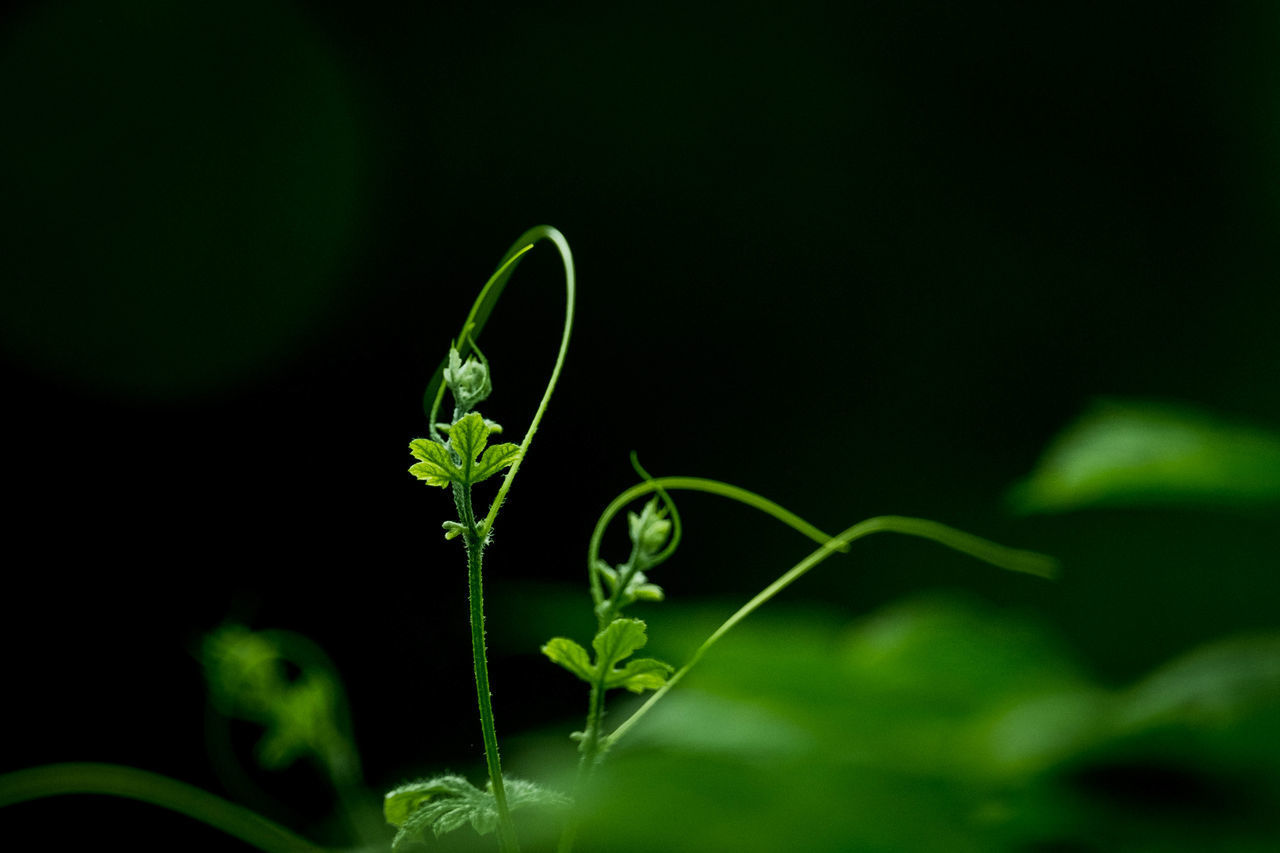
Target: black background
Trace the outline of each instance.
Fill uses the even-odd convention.
[[[511,640],[531,581],[583,588],[582,636],[588,628],[583,552],[597,512],[633,479],[626,455],[634,448],[652,472],[724,478],[771,497],[832,531],[874,513],[920,515],[1064,558],[1068,575],[1055,586],[991,571],[922,543],[874,539],[791,595],[855,617],[913,590],[955,586],[1051,620],[1093,670],[1117,684],[1210,636],[1275,623],[1275,519],[1186,512],[1083,513],[1058,519],[1014,519],[1002,499],[1052,435],[1100,394],[1186,402],[1262,424],[1280,425],[1275,230],[1280,212],[1280,18],[1269,4],[747,3],[728,13],[695,4],[539,5],[231,2],[209,9],[154,3],[34,3],[7,13],[0,38],[0,205],[6,461],[3,770],[62,759],[127,762],[215,788],[204,754],[199,635],[230,616],[312,635],[335,657],[349,687],[368,777],[375,786],[477,758],[461,549],[439,535],[451,501],[407,476],[407,440],[424,433],[420,393],[479,288],[516,235],[546,221],[572,242],[581,292],[568,367],[488,551],[495,699],[505,731],[560,723],[580,713],[580,698],[542,688],[537,650]],[[687,545],[661,579],[672,597],[745,598],[809,550],[789,532],[708,498],[686,498]],[[522,432],[553,360],[564,296],[555,252],[540,245],[518,271],[484,338],[497,389],[485,413]]]

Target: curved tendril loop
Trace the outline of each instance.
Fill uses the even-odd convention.
[[[598,520],[590,540],[588,555],[589,580],[594,603],[598,608],[604,601],[603,587],[597,567],[600,547],[604,532],[613,519],[631,502],[650,493],[677,490],[699,491],[729,498],[766,513],[820,544],[832,543],[832,537],[787,509],[751,491],[716,480],[692,477],[669,476],[648,479],[622,492],[605,509]],[[663,554],[664,560],[674,546],[670,544]],[[835,545],[836,550],[848,550],[848,545]],[[672,507],[674,516],[674,504],[667,502]]]
[[[563,331],[555,363],[540,403],[520,444],[520,454],[507,470],[498,492],[485,518],[476,528],[482,538],[488,533],[521,465],[551,398],[565,361],[572,328],[576,298],[576,278],[572,254],[567,241],[556,228],[541,224],[526,231],[514,242],[476,299],[457,338],[460,357],[465,357],[473,350],[484,360],[476,343],[511,275],[524,255],[543,239],[552,242],[559,252],[565,271],[566,301]],[[444,393],[443,372],[449,361],[446,357],[436,370],[424,394],[424,408],[427,412],[429,429],[434,437],[438,437],[435,424]]]
[[[525,253],[532,249],[535,241],[527,239],[533,232],[540,229],[556,230],[546,226],[539,226],[522,235],[505,254],[497,269],[482,288],[471,309],[455,342],[460,342],[459,355],[465,359],[473,347],[489,317],[508,280]],[[428,383],[423,398],[424,410],[428,416],[428,424],[433,425],[437,422],[437,416],[444,392],[443,373],[448,364],[447,355],[439,364]]]
[[[662,486],[657,486],[656,491],[669,511],[672,524],[672,531],[667,546],[658,554],[649,559],[648,566],[652,568],[664,562],[672,556],[678,547],[682,534],[682,524],[680,515],[672,498]],[[633,468],[644,481],[654,481],[653,477],[640,465],[637,453],[633,450],[630,454],[630,461]]]

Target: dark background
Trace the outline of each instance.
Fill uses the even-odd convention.
[[[916,589],[957,588],[1049,620],[1104,682],[1119,683],[1212,636],[1276,623],[1275,517],[1141,510],[1018,520],[1005,510],[1004,490],[1029,471],[1049,438],[1099,394],[1185,402],[1263,425],[1280,425],[1275,234],[1280,208],[1280,15],[1271,4],[748,3],[726,13],[694,4],[490,5],[232,1],[209,6],[155,2],[29,3],[5,13],[0,34],[0,299],[6,490],[3,616],[5,735],[2,770],[63,759],[126,762],[216,788],[204,755],[199,635],[229,617],[310,634],[336,658],[353,697],[356,731],[374,787],[477,758],[461,548],[440,538],[451,501],[407,476],[407,441],[425,432],[419,395],[479,288],[516,235],[542,221],[562,229],[576,252],[581,301],[567,368],[488,551],[495,698],[500,727],[509,733],[577,719],[582,697],[544,688],[536,648],[511,639],[538,581],[582,589],[581,640],[590,628],[582,553],[597,512],[631,481],[630,449],[655,473],[718,477],[768,495],[831,531],[882,512],[924,516],[1063,558],[1067,575],[1056,585],[997,572],[919,542],[873,538],[787,594],[854,618]],[[794,534],[709,498],[687,497],[684,552],[656,577],[674,598],[745,599],[809,550]],[[553,360],[564,296],[556,253],[540,245],[520,268],[484,337],[497,389],[485,412],[521,434]]]

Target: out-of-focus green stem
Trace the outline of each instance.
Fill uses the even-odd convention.
[[[88,763],[62,763],[25,769],[0,776],[0,807],[53,796],[80,794],[112,795],[145,802],[180,813],[205,823],[268,853],[331,853],[327,849],[314,844],[253,812],[206,791],[167,777],[135,768],[116,765]],[[175,842],[174,849],[180,849],[182,845]]]

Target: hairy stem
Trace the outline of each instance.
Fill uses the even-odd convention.
[[[327,853],[326,849],[312,843],[249,810],[210,793],[170,778],[131,767],[89,763],[65,763],[48,765],[17,771],[0,776],[0,807],[53,796],[77,794],[112,795],[141,801],[177,812],[214,827],[267,853]]]
[[[498,812],[499,836],[500,846],[504,853],[518,853],[519,847],[506,798],[496,733],[487,663],[483,604],[482,555],[484,540],[477,532],[469,487],[454,483],[453,490],[460,521],[465,528],[464,537],[468,566],[470,618],[474,673],[487,769]]]

